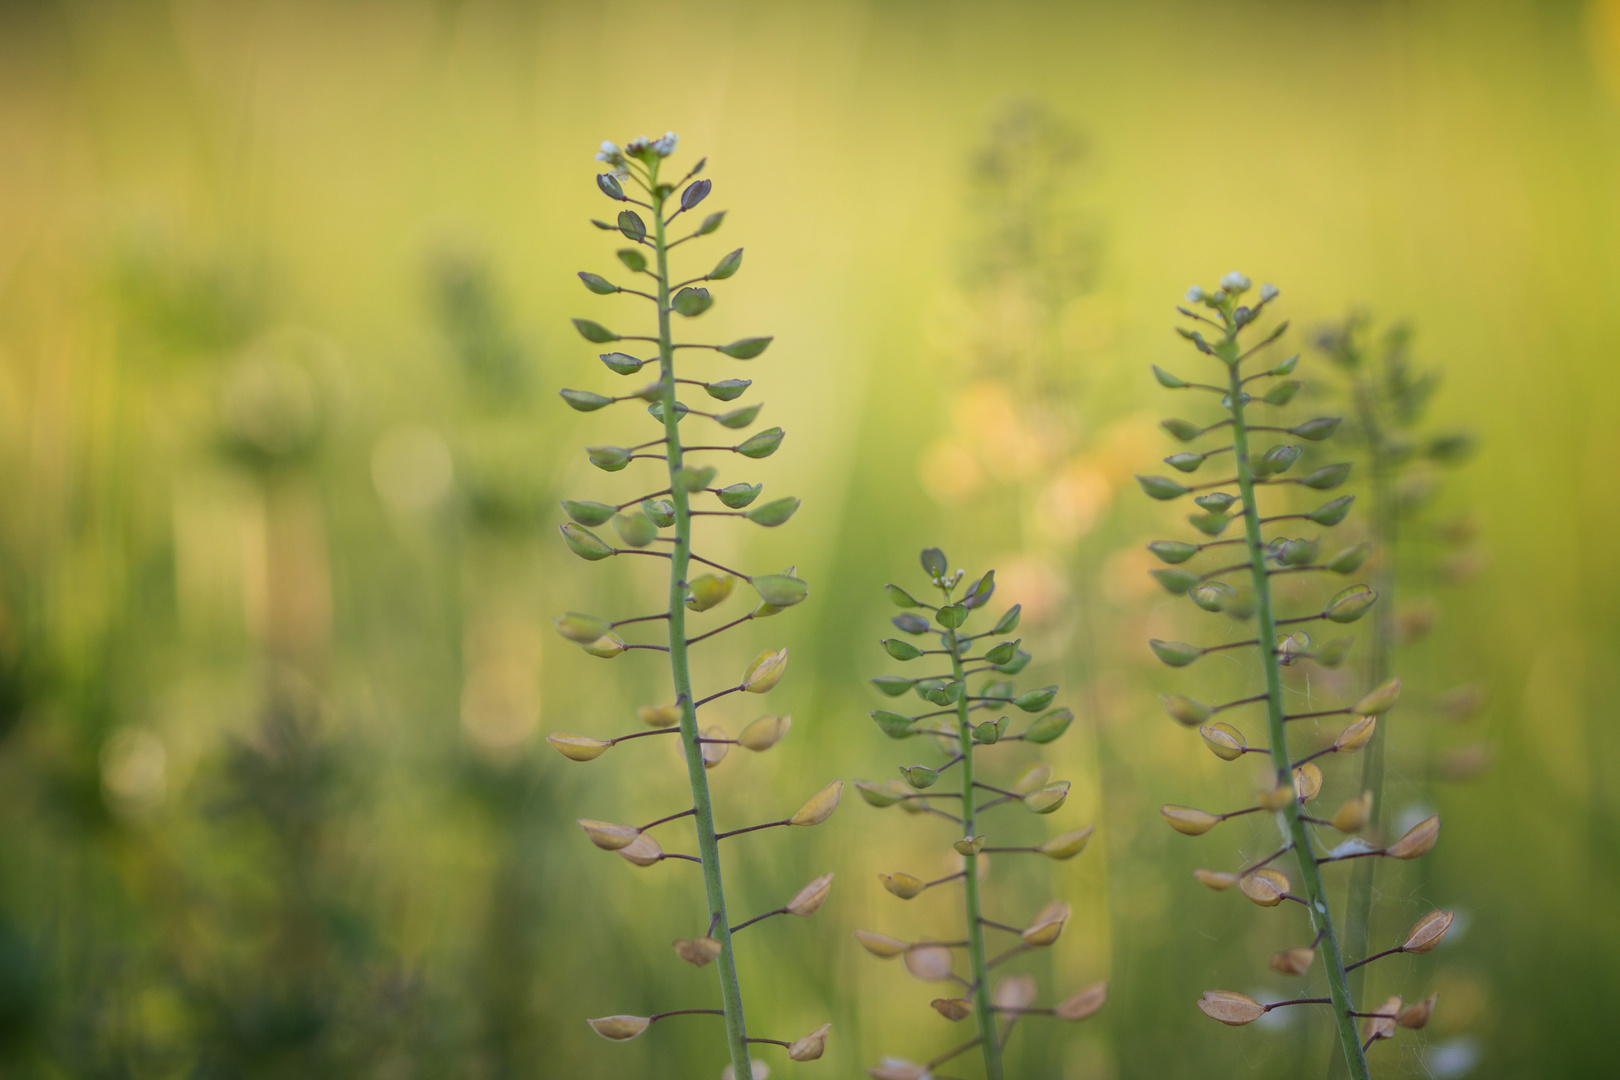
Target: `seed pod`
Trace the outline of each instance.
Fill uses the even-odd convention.
[[[871,679],[872,684],[884,694],[889,697],[897,697],[902,695],[916,684],[916,680],[910,679],[900,676],[880,676]]]
[[[575,554],[589,561],[596,561],[610,556],[615,553],[614,549],[594,534],[570,522],[559,527],[566,544]]]
[[[1175,805],[1166,805],[1161,808],[1161,813],[1174,830],[1186,835],[1197,836],[1207,832],[1222,820],[1219,816],[1190,807]]]
[[[604,822],[591,819],[578,819],[578,823],[596,846],[604,850],[617,851],[631,844],[641,832],[634,827],[626,825]]]
[[[1293,779],[1295,790],[1301,803],[1308,803],[1315,799],[1323,783],[1323,775],[1320,768],[1313,762],[1307,762],[1294,770]]]
[[[907,793],[896,782],[878,783],[857,779],[855,786],[864,800],[874,807],[886,808],[902,801]]]
[[[818,1059],[823,1055],[827,1036],[830,1030],[831,1024],[823,1024],[809,1034],[791,1043],[787,1050],[790,1060],[797,1062],[809,1061]]]
[[[1270,811],[1280,811],[1286,809],[1297,796],[1291,783],[1259,791],[1256,795],[1257,803],[1264,809]]]
[[[758,575],[750,581],[756,592],[767,605],[779,609],[796,605],[808,596],[808,584],[790,573]]]
[[[698,467],[684,466],[673,476],[674,486],[689,493],[697,493],[705,490],[711,485],[718,473],[717,467],[712,466]]]
[[[867,951],[880,958],[886,959],[901,955],[908,947],[907,943],[889,936],[866,930],[857,930],[853,932],[857,940]]]
[[[1266,1010],[1258,1001],[1240,993],[1229,991],[1205,991],[1196,1005],[1207,1016],[1229,1026],[1242,1026],[1253,1022],[1265,1014]]]
[[[1017,628],[1021,617],[1021,604],[1015,604],[1012,608],[1008,609],[992,629],[991,635],[1007,635]]]
[[[1377,717],[1372,715],[1362,715],[1342,731],[1335,741],[1334,746],[1335,752],[1354,752],[1360,750],[1372,739],[1377,723]]]
[[[650,728],[663,728],[671,726],[679,722],[683,711],[678,704],[667,704],[665,705],[645,705],[637,707],[637,717]]]
[[[1161,386],[1172,389],[1185,388],[1189,383],[1153,364],[1152,370],[1155,377]]]
[[[1332,827],[1345,834],[1353,834],[1364,828],[1369,820],[1373,803],[1373,793],[1365,790],[1361,795],[1342,804],[1329,821]]]
[[[1054,699],[1058,689],[1055,685],[1027,691],[1012,698],[1012,704],[1026,712],[1038,712],[1048,707]]]
[[[547,741],[562,754],[571,760],[581,762],[593,760],[607,751],[613,743],[575,734],[556,733],[547,737]]]
[[[579,318],[575,318],[571,320],[578,333],[588,341],[599,344],[620,340],[619,336],[600,324],[590,320]]]
[[[1304,486],[1316,490],[1330,490],[1343,484],[1348,478],[1352,470],[1351,463],[1337,463],[1318,468],[1300,478],[1298,482]]]
[[[729,751],[730,743],[723,741],[729,738],[725,728],[718,725],[710,725],[702,730],[702,735],[705,741],[700,744],[705,769],[712,769],[722,762]]]
[[[1042,854],[1055,860],[1064,860],[1074,857],[1085,849],[1094,830],[1094,826],[1088,825],[1080,829],[1064,833],[1040,845],[1037,850]]]
[[[781,716],[767,715],[761,716],[746,726],[739,735],[737,740],[738,744],[751,751],[762,752],[774,746],[788,733],[792,723],[791,715],[785,714]]]
[[[1290,887],[1290,882],[1282,872],[1270,867],[1264,867],[1250,874],[1242,876],[1239,882],[1239,889],[1246,897],[1259,906],[1272,907],[1279,905]]]
[[[791,824],[797,826],[813,826],[822,823],[832,814],[839,804],[843,787],[843,780],[835,780],[827,785],[808,800],[790,820]]]
[[[1316,649],[1314,656],[1316,663],[1322,667],[1331,669],[1340,666],[1348,656],[1355,640],[1351,638],[1332,639],[1324,645]]]
[[[649,1018],[629,1015],[615,1015],[586,1021],[596,1033],[612,1041],[625,1041],[635,1038],[647,1030],[651,1022]]]
[[[873,1080],[923,1080],[930,1075],[928,1069],[924,1066],[900,1059],[886,1057],[880,1065],[867,1070],[868,1076]]]
[[[953,960],[950,950],[946,947],[925,943],[919,943],[905,951],[904,962],[907,969],[914,977],[924,981],[944,981],[952,978],[953,968]]]
[[[746,668],[742,681],[742,687],[746,692],[762,694],[772,689],[780,680],[786,669],[788,650],[784,648],[779,650],[763,650]]]
[[[1437,1001],[1437,995],[1432,995],[1403,1009],[1398,1013],[1395,1022],[1397,1026],[1413,1030],[1417,1030],[1426,1026]]]
[[[1223,760],[1232,761],[1242,757],[1247,747],[1246,737],[1236,728],[1224,721],[1200,727],[1200,734],[1213,753]]]
[[[1042,947],[1050,945],[1059,937],[1070,915],[1070,906],[1062,900],[1054,900],[1042,909],[1028,927],[1021,931],[1019,936],[1025,944],[1034,947]]]
[[[1285,666],[1291,666],[1307,654],[1311,644],[1311,640],[1308,634],[1302,631],[1299,631],[1280,636],[1276,644],[1276,650],[1281,664]]]
[[[620,471],[626,467],[629,461],[630,451],[620,447],[612,446],[587,447],[588,459],[591,464],[604,471],[613,472]]]
[[[1165,710],[1171,718],[1186,726],[1192,727],[1204,724],[1213,716],[1214,710],[1200,702],[1179,694],[1162,694],[1160,700]]]
[[[1157,541],[1147,545],[1148,550],[1163,562],[1174,565],[1186,562],[1199,552],[1199,545],[1184,542],[1172,541]]]
[[[1239,875],[1235,873],[1215,871],[1200,868],[1194,870],[1193,875],[1195,880],[1214,891],[1224,891],[1239,882]]]
[[[1272,970],[1284,975],[1298,976],[1307,974],[1314,962],[1315,954],[1315,947],[1305,946],[1276,952],[1270,957],[1269,964]]]
[[[1406,860],[1421,857],[1433,848],[1437,840],[1440,828],[1440,819],[1438,815],[1434,815],[1416,824],[1384,852],[1390,857]]]
[[[1334,526],[1341,522],[1347,514],[1354,500],[1355,496],[1341,496],[1306,514],[1307,519],[1317,524],[1325,526]]]
[[[1290,429],[1290,433],[1310,441],[1321,441],[1331,436],[1340,424],[1340,418],[1319,417],[1306,421]]]
[[[965,858],[976,856],[980,853],[985,843],[985,836],[977,835],[953,841],[953,849]]]
[[[1015,777],[1010,786],[1011,790],[1021,796],[1026,795],[1040,788],[1046,784],[1052,775],[1052,768],[1048,764],[1037,762],[1025,768]]]
[[[975,726],[972,730],[973,742],[980,744],[996,744],[1005,734],[1009,721],[1008,716],[1003,716],[994,721],[985,721]],[[1027,731],[1025,738],[1029,739]]]
[[[786,433],[779,427],[772,427],[755,434],[734,448],[736,452],[752,459],[761,459],[771,456],[779,447]]]
[[[1200,575],[1179,569],[1156,569],[1148,572],[1165,590],[1173,595],[1184,595],[1201,582]]]
[[[914,660],[922,655],[922,651],[910,643],[900,639],[884,639],[881,643],[891,657],[900,661]]]
[[[672,943],[675,952],[682,959],[700,968],[705,967],[719,956],[722,948],[718,941],[710,937],[703,937],[694,940],[678,939]]]
[[[1186,451],[1174,454],[1164,459],[1165,463],[1182,472],[1189,473],[1196,471],[1207,458],[1207,454]]]
[[[1279,444],[1268,449],[1260,458],[1253,462],[1254,475],[1261,477],[1280,474],[1287,471],[1296,463],[1303,452],[1302,448],[1293,444]]]
[[[605,621],[595,617],[578,613],[567,613],[552,620],[559,633],[565,638],[576,643],[584,644],[593,642],[609,632],[612,627]]]
[[[806,917],[814,913],[822,904],[828,895],[834,874],[828,873],[813,880],[802,888],[785,906],[789,913],[801,917]]]
[[[741,339],[725,346],[717,347],[717,351],[731,358],[745,360],[752,359],[763,353],[773,340],[772,336]]]
[[[908,738],[917,733],[912,728],[913,720],[909,717],[887,710],[873,710],[870,714],[874,721],[892,738]]]
[[[611,659],[627,651],[628,645],[615,633],[610,632],[593,642],[581,646],[582,650],[590,655],[606,659]]]
[[[1185,420],[1170,418],[1159,421],[1161,428],[1178,440],[1184,442],[1190,441],[1202,434],[1202,428]]]
[[[788,521],[794,514],[801,504],[799,499],[792,497],[786,497],[753,507],[745,512],[744,516],[751,522],[767,527],[776,527]]]
[[[1372,549],[1372,545],[1368,542],[1363,542],[1341,551],[1328,560],[1324,565],[1330,570],[1337,573],[1346,574],[1353,573],[1362,566]]]
[[[1169,667],[1182,667],[1190,664],[1201,657],[1203,650],[1190,644],[1152,639],[1148,644],[1158,658]]]
[[[740,267],[744,250],[739,248],[724,256],[710,272],[707,276],[710,280],[724,280],[734,275]]]
[[[1061,1019],[1072,1021],[1078,1021],[1086,1019],[1098,1012],[1106,1001],[1108,984],[1100,981],[1082,988],[1054,1007],[1053,1015]]]
[[[1395,1033],[1396,1018],[1402,1012],[1402,999],[1398,996],[1391,996],[1379,1008],[1370,1011],[1379,1015],[1364,1017],[1361,1026],[1361,1036],[1364,1042],[1374,1040],[1392,1038]]]
[[[1413,925],[1401,947],[1402,951],[1410,953],[1423,953],[1431,950],[1441,942],[1455,918],[1455,912],[1435,910],[1422,917]]]
[[[1223,513],[1239,501],[1237,497],[1227,492],[1209,492],[1195,497],[1194,502],[1201,508],[1212,513]]]
[[[946,999],[938,998],[930,1002],[931,1006],[944,1017],[952,1021],[958,1021],[965,1018],[973,1012],[973,1003],[967,999],[957,998]]]
[[[601,362],[616,374],[623,375],[635,374],[650,361],[636,358],[621,352],[612,352],[598,355]],[[630,265],[630,261],[624,257],[628,252],[620,252],[620,257],[632,270],[639,269]],[[641,267],[645,268],[645,262],[638,252],[630,251],[641,263]]]
[[[617,851],[618,855],[635,865],[642,867],[652,866],[664,858],[663,849],[651,835],[643,832],[634,841]]]
[[[598,502],[565,500],[560,505],[574,522],[586,526],[597,526],[609,521],[617,511],[615,507]]]
[[[899,769],[906,780],[914,789],[925,789],[934,785],[941,776],[937,770],[921,765],[903,766]]]
[[[1163,501],[1171,500],[1187,493],[1189,489],[1185,486],[1167,477],[1137,475],[1136,478],[1143,491],[1152,498]]]
[[[1023,802],[1026,808],[1037,814],[1049,814],[1061,807],[1066,800],[1071,786],[1069,781],[1061,781],[1042,788],[1024,797]]]
[[[1334,622],[1343,624],[1353,622],[1361,618],[1376,601],[1378,597],[1377,592],[1364,585],[1357,585],[1346,589],[1335,595],[1323,609],[1323,616]]]
[[[590,412],[595,411],[613,403],[613,398],[591,392],[569,389],[564,389],[558,393],[570,407],[577,411],[584,412]],[[617,291],[615,287],[609,286],[608,292]]]
[[[1350,713],[1360,716],[1378,716],[1392,708],[1398,702],[1401,691],[1401,682],[1399,678],[1391,678],[1371,691],[1351,706]]]
[[[688,593],[685,604],[689,609],[699,612],[706,611],[718,605],[728,598],[734,588],[735,580],[731,575],[702,574],[688,582]]]
[[[1262,398],[1265,403],[1275,406],[1286,405],[1297,393],[1303,384],[1297,380],[1289,380],[1273,386]]]
[[[1032,1006],[1038,994],[1038,988],[1032,975],[1014,975],[1005,977],[998,982],[992,991],[992,1002],[999,1011],[1020,1012]]]
[[[638,511],[634,513],[616,515],[613,521],[614,529],[626,544],[634,548],[644,548],[656,538],[658,533],[657,526],[642,512]]]

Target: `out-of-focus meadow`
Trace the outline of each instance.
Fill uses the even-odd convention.
[[[1478,682],[1489,704],[1464,723],[1413,708],[1391,730],[1391,812],[1438,807],[1446,832],[1430,860],[1384,874],[1375,941],[1437,904],[1463,915],[1445,948],[1376,971],[1376,992],[1439,990],[1432,1026],[1372,1051],[1379,1075],[1594,1076],[1612,1070],[1611,1017],[1620,994],[1616,484],[1620,450],[1620,4],[1502,2],[1135,4],[276,2],[58,2],[0,5],[0,1075],[23,1077],[716,1077],[725,1059],[716,1024],[690,1017],[625,1046],[601,1042],[582,1017],[713,1004],[715,982],[668,951],[702,917],[698,872],[677,862],[640,871],[589,846],[573,819],[645,820],[685,805],[682,769],[666,747],[637,746],[580,767],[545,749],[546,731],[620,732],[668,685],[645,654],[597,662],[556,637],[548,619],[565,609],[628,613],[658,600],[657,568],[583,564],[557,542],[558,500],[605,490],[579,449],[634,421],[569,413],[555,389],[604,383],[567,317],[628,318],[632,308],[587,296],[572,273],[610,267],[591,155],[600,140],[679,131],[682,164],[706,153],[726,227],[698,262],[745,244],[747,264],[703,322],[716,339],[771,332],[778,342],[747,371],[788,441],[747,476],[806,502],[783,530],[718,541],[756,565],[798,564],[812,600],[701,659],[699,681],[717,681],[765,644],[790,647],[793,667],[769,704],[796,717],[790,739],[765,756],[734,755],[712,774],[723,824],[780,817],[830,776],[885,778],[908,753],[866,719],[890,613],[881,584],[915,576],[917,549],[935,542],[1026,606],[1025,635],[1081,720],[1048,757],[1076,785],[1064,821],[1100,825],[1090,850],[1027,880],[1071,899],[1077,918],[1036,970],[1062,987],[1108,977],[1110,1003],[1085,1026],[1021,1030],[1013,1073],[1078,1079],[1325,1075],[1330,1044],[1319,1021],[1222,1029],[1192,1008],[1204,988],[1288,993],[1263,958],[1300,935],[1298,916],[1200,890],[1189,871],[1259,850],[1260,833],[1186,839],[1163,827],[1158,804],[1228,805],[1244,786],[1158,708],[1157,692],[1196,685],[1155,665],[1143,641],[1182,625],[1140,546],[1176,519],[1129,480],[1171,450],[1154,421],[1188,408],[1153,385],[1148,364],[1195,365],[1169,328],[1182,291],[1236,267],[1278,286],[1321,402],[1334,393],[1309,331],[1358,307],[1414,323],[1417,359],[1445,370],[1433,424],[1473,430],[1481,448],[1435,495],[1433,522],[1470,515],[1479,537],[1459,558],[1413,547],[1401,615],[1417,640],[1399,653],[1411,702]],[[774,920],[738,940],[752,1027],[791,1038],[830,1018],[828,1058],[777,1075],[847,1077],[885,1052],[924,1058],[953,1039],[924,986],[858,950],[851,929],[944,932],[949,902],[932,894],[906,906],[877,887],[878,870],[928,871],[916,822],[851,800],[822,828],[732,842],[732,911],[775,907],[815,873],[837,872],[830,902],[811,920]]]

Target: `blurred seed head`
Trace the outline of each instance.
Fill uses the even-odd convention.
[[[1303,946],[1276,952],[1270,957],[1269,964],[1272,970],[1284,975],[1298,976],[1307,974],[1314,962],[1315,954],[1315,947]]]
[[[1009,1011],[1023,1011],[1033,1006],[1038,995],[1038,987],[1033,976],[1026,974],[1020,974],[1005,977],[998,981],[992,992],[992,1002],[999,1009]]]
[[[1221,821],[1220,817],[1208,812],[1189,807],[1167,804],[1161,808],[1161,813],[1173,829],[1186,835],[1197,836],[1207,832]]]
[[[1393,844],[1386,849],[1386,854],[1391,857],[1405,860],[1421,857],[1433,848],[1438,838],[1440,827],[1440,817],[1434,814],[1415,825]]]
[[[701,752],[705,768],[712,769],[723,761],[730,749],[731,743],[717,740],[725,740],[729,738],[727,731],[719,725],[710,725],[702,730],[702,736],[709,741],[701,744]]]
[[[647,1017],[627,1015],[616,1015],[601,1018],[589,1019],[587,1022],[595,1032],[607,1039],[615,1041],[625,1041],[635,1038],[647,1030],[651,1022]]]
[[[1413,1030],[1422,1029],[1428,1022],[1432,1014],[1437,1001],[1437,995],[1432,994],[1422,1000],[1401,1010],[1398,1014],[1395,1022],[1397,1026]]]
[[[1370,818],[1374,800],[1372,791],[1364,791],[1361,795],[1342,804],[1330,820],[1333,828],[1342,833],[1351,834],[1358,832],[1365,827]]]
[[[791,824],[797,826],[813,826],[822,823],[832,814],[839,804],[843,787],[843,780],[835,780],[827,785],[808,800],[790,820]]]
[[[1216,871],[1201,868],[1193,870],[1193,875],[1196,881],[1215,891],[1225,891],[1239,882],[1239,875],[1235,873]]]
[[[706,966],[718,957],[722,949],[718,941],[710,937],[703,937],[698,939],[677,939],[672,943],[675,952],[683,960],[700,968]]]
[[[1241,1026],[1251,1023],[1265,1015],[1266,1010],[1258,1001],[1243,994],[1231,991],[1205,991],[1198,1002],[1198,1008],[1207,1016],[1229,1026]]]
[[[888,891],[899,898],[909,900],[921,894],[926,887],[924,882],[915,876],[904,872],[897,872],[893,874],[879,874],[880,880]]]
[[[785,714],[781,716],[767,715],[761,716],[746,726],[738,737],[738,743],[747,749],[756,752],[762,752],[774,746],[788,733],[792,723],[791,715]]]
[[[617,851],[629,845],[640,835],[640,831],[632,826],[605,822],[592,819],[578,819],[578,823],[596,846],[604,850]]]
[[[855,930],[854,935],[863,948],[875,956],[886,959],[901,955],[908,947],[907,943],[889,936],[866,930]]]
[[[1455,918],[1454,912],[1437,910],[1424,915],[1413,925],[1401,947],[1403,952],[1420,953],[1429,951],[1439,944],[1450,928]]]
[[[959,1021],[972,1014],[974,1006],[971,1001],[961,998],[935,998],[930,1003],[931,1007],[947,1019],[953,1021]]]
[[[564,756],[574,761],[583,762],[594,760],[611,747],[613,743],[575,734],[555,733],[547,737],[547,741]]]
[[[1069,1021],[1078,1021],[1086,1019],[1098,1012],[1106,1001],[1108,986],[1106,982],[1098,981],[1082,988],[1054,1007],[1054,1016]]]
[[[785,906],[791,914],[802,917],[811,915],[820,907],[827,897],[834,874],[828,873],[813,880],[802,888]]]
[[[904,952],[904,963],[908,971],[915,977],[923,981],[943,981],[951,978],[953,973],[953,959],[949,948],[938,945],[920,943]]]

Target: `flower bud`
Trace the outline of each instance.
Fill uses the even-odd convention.
[[[1284,975],[1298,976],[1307,974],[1314,962],[1315,948],[1307,946],[1289,949],[1277,952],[1270,957],[1269,964],[1272,970]]]
[[[644,867],[651,866],[662,860],[664,856],[663,849],[650,834],[643,832],[630,843],[617,851],[618,855],[637,866]]]
[[[1416,824],[1384,852],[1390,857],[1406,860],[1421,857],[1433,848],[1437,840],[1440,828],[1440,819],[1438,815],[1434,815]]]
[[[1056,860],[1063,860],[1071,858],[1083,851],[1094,831],[1094,826],[1088,825],[1081,829],[1070,831],[1048,840],[1037,849],[1041,854]]]
[[[785,906],[789,913],[801,917],[806,917],[814,913],[822,904],[828,895],[834,875],[830,872],[815,879],[802,888]]]
[[[568,613],[554,618],[553,622],[559,633],[565,638],[576,643],[583,644],[592,643],[611,631],[611,626],[606,621],[592,616],[576,613]]]
[[[1250,874],[1242,876],[1238,885],[1240,892],[1257,905],[1264,907],[1274,907],[1280,904],[1284,896],[1289,891],[1290,883],[1287,877],[1282,872],[1269,867],[1264,867]]]
[[[784,648],[779,650],[764,650],[747,666],[742,681],[742,687],[747,692],[761,694],[768,692],[779,682],[786,669],[788,650]]]
[[[724,727],[717,725],[710,725],[702,730],[702,737],[706,740],[700,744],[702,758],[706,769],[712,769],[723,761],[729,751],[731,743],[724,741],[730,737]]]
[[[776,745],[788,732],[792,723],[791,714],[782,716],[764,715],[747,725],[738,736],[737,743],[750,751],[762,752]]]
[[[853,932],[857,940],[867,951],[880,958],[892,958],[901,954],[908,948],[907,943],[895,938],[865,930],[857,930]]]
[[[1200,734],[1213,753],[1222,760],[1233,761],[1243,756],[1247,747],[1246,736],[1232,725],[1224,722],[1219,722],[1200,727]]]
[[[566,544],[576,555],[589,561],[596,561],[610,556],[615,553],[613,548],[591,532],[572,523],[568,523],[558,527]]]
[[[809,1061],[819,1059],[824,1052],[826,1040],[831,1024],[823,1024],[809,1034],[791,1043],[787,1050],[790,1060],[797,1062]]]
[[[1065,802],[1071,786],[1069,781],[1061,781],[1042,788],[1025,796],[1023,800],[1025,807],[1034,813],[1045,814],[1054,812]]]
[[[973,1003],[969,1000],[961,998],[955,998],[949,999],[940,998],[930,1001],[931,1006],[945,1018],[952,1021],[959,1021],[972,1013],[974,1008]]]
[[[1239,875],[1235,873],[1215,871],[1199,868],[1193,872],[1195,880],[1214,891],[1224,891],[1239,882]]]
[[[1395,1022],[1397,1026],[1413,1030],[1421,1029],[1427,1024],[1437,1001],[1437,995],[1432,994],[1426,998],[1403,1009],[1397,1014]]]
[[[1137,475],[1136,478],[1143,491],[1150,497],[1162,501],[1172,500],[1187,493],[1189,489],[1183,485],[1167,477]]]
[[[1096,982],[1079,990],[1054,1007],[1052,1014],[1058,1018],[1070,1021],[1078,1021],[1086,1019],[1098,1012],[1106,1001],[1108,985],[1106,982]]]
[[[730,574],[718,575],[705,573],[689,581],[686,605],[689,609],[698,612],[706,611],[718,605],[728,598],[734,588],[735,580]]]
[[[617,851],[631,844],[641,832],[634,827],[626,825],[604,822],[591,819],[578,819],[578,823],[596,846],[604,850]]]
[[[574,761],[583,762],[593,760],[601,755],[612,746],[611,742],[574,734],[556,733],[547,737],[547,741],[566,757]]]
[[[1240,993],[1229,991],[1205,991],[1196,1005],[1207,1016],[1229,1026],[1242,1026],[1253,1022],[1265,1014],[1266,1010],[1258,1001]]]
[[[1177,694],[1162,694],[1160,700],[1165,710],[1171,718],[1184,725],[1189,727],[1202,725],[1212,717],[1213,711],[1209,706],[1190,698]]]
[[[1221,821],[1220,816],[1190,807],[1168,804],[1161,808],[1161,813],[1173,829],[1186,835],[1197,836],[1207,832]]]
[[[1373,793],[1365,790],[1361,795],[1342,804],[1329,821],[1332,827],[1338,831],[1347,834],[1354,834],[1364,828],[1370,818],[1373,801]]]
[[[682,959],[700,968],[705,967],[719,956],[722,948],[718,941],[710,937],[703,937],[695,940],[677,939],[672,943],[675,952]]]
[[[791,824],[797,826],[813,826],[822,823],[832,814],[839,804],[843,787],[843,780],[835,780],[827,785],[812,797],[790,820]]]
[[[647,1030],[651,1022],[649,1018],[629,1015],[615,1015],[586,1021],[596,1033],[612,1041],[625,1041],[635,1038]]]
[[[904,872],[898,872],[893,874],[879,874],[880,880],[886,889],[894,895],[902,899],[907,900],[914,898],[922,893],[926,887],[925,883],[919,878]]]
[[[900,766],[900,771],[911,786],[917,789],[925,789],[934,785],[938,780],[940,775],[937,770],[922,765]]]
[[[1435,910],[1422,917],[1413,925],[1401,947],[1402,951],[1412,953],[1423,953],[1431,950],[1441,942],[1455,918],[1455,912]]]
[[[1392,708],[1398,702],[1401,691],[1401,680],[1397,677],[1388,680],[1372,690],[1350,707],[1350,713],[1359,716],[1378,716]]]
[[[1182,667],[1190,664],[1201,657],[1203,650],[1190,644],[1152,639],[1148,644],[1158,658],[1169,667]]]
[[[965,858],[977,856],[984,846],[985,838],[982,834],[961,839],[953,842],[953,849]]]

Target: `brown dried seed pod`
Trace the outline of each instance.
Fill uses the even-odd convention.
[[[1265,1014],[1266,1010],[1258,1001],[1240,993],[1229,991],[1205,991],[1196,1005],[1207,1016],[1229,1026],[1242,1026],[1253,1022]]]
[[[908,943],[889,936],[866,930],[857,930],[853,932],[857,940],[867,951],[880,958],[890,958],[901,955],[908,947]]]
[[[920,943],[905,951],[904,962],[907,969],[914,977],[924,981],[942,981],[950,979],[953,973],[953,961],[950,949],[943,946],[924,943]]]
[[[1315,959],[1315,948],[1306,946],[1293,948],[1277,952],[1270,957],[1269,964],[1272,970],[1285,975],[1299,976],[1308,973]]]
[[[1026,1010],[1033,1005],[1038,995],[1038,987],[1033,976],[1021,974],[1004,977],[995,986],[992,993],[992,1000],[997,1009],[1014,1012]]]
[[[815,879],[802,888],[786,905],[787,910],[792,914],[799,916],[808,916],[813,913],[821,906],[828,894],[834,875],[829,873]]]
[[[1416,953],[1427,952],[1439,944],[1447,932],[1455,917],[1454,912],[1437,910],[1425,915],[1414,924],[1401,948],[1403,952]]]
[[[1108,984],[1100,981],[1089,985],[1077,991],[1054,1008],[1054,1015],[1061,1019],[1076,1021],[1085,1019],[1095,1014],[1104,1004],[1107,996]]]
[[[1395,1034],[1396,1018],[1402,1010],[1402,999],[1398,996],[1391,996],[1377,1009],[1371,1011],[1379,1015],[1364,1017],[1361,1027],[1361,1037],[1364,1042],[1370,1039],[1382,1039],[1391,1038]]]
[[[944,1017],[952,1021],[962,1020],[973,1012],[973,1005],[970,1000],[959,998],[937,998],[930,1002],[931,1006]]]
[[[673,942],[674,951],[682,959],[700,968],[705,966],[718,957],[721,951],[721,944],[710,936],[690,940],[678,939]]]
[[[1388,847],[1385,852],[1388,856],[1400,859],[1411,859],[1421,857],[1433,848],[1437,840],[1440,828],[1440,819],[1438,815],[1434,815],[1416,824],[1393,844]]]
[[[791,1043],[787,1050],[790,1060],[799,1062],[819,1059],[824,1054],[826,1039],[831,1027],[830,1023],[822,1025],[807,1035]]]
[[[1400,1011],[1395,1021],[1397,1026],[1415,1030],[1423,1028],[1428,1022],[1437,1001],[1437,994],[1432,994],[1424,999],[1411,1005]]]
[[[1189,807],[1167,804],[1161,808],[1161,812],[1172,828],[1181,833],[1194,836],[1201,835],[1220,823],[1221,818],[1215,814]]]

